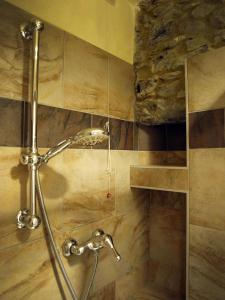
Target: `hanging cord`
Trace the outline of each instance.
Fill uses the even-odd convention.
[[[109,198],[112,196],[111,193],[111,174],[112,170],[111,159],[111,140],[110,123],[110,119],[109,114],[110,116],[110,111],[109,86],[109,76],[108,74],[107,83],[107,111],[108,119],[105,125],[106,130],[108,134],[108,144],[107,161],[107,167],[106,172],[108,176],[108,189],[107,198]],[[108,72],[107,72],[109,75],[109,56],[107,60],[107,64]]]

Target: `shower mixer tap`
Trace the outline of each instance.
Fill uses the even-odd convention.
[[[103,230],[99,229],[97,229],[94,233],[93,231],[92,237],[87,241],[82,244],[78,244],[77,240],[71,239],[65,240],[62,247],[63,256],[68,257],[72,255],[76,255],[79,256],[83,254],[86,250],[97,251],[103,248],[110,248],[112,251],[117,261],[120,261],[121,257],[115,248],[112,236],[108,234],[105,234]]]

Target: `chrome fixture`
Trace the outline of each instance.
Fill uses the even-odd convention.
[[[20,27],[21,34],[24,39],[31,40],[33,41],[32,45],[33,49],[32,66],[33,70],[32,75],[32,81],[31,116],[31,147],[28,155],[29,157],[28,167],[30,176],[30,209],[22,210],[18,212],[17,219],[17,228],[23,228],[36,229],[40,224],[40,219],[36,212],[36,190],[35,186],[37,174],[37,163],[38,159],[37,140],[37,115],[38,93],[38,86],[39,56],[39,52],[40,32],[44,29],[44,25],[42,21],[38,20],[31,20],[30,22],[22,24]]]
[[[30,209],[24,209],[19,211],[17,215],[17,226],[20,230],[21,228],[36,229],[40,224],[40,219],[36,212],[36,196],[37,196],[42,217],[47,233],[46,237],[48,238],[51,246],[51,250],[59,266],[60,270],[69,290],[73,300],[79,300],[69,278],[66,271],[56,245],[48,217],[45,205],[39,177],[39,168],[53,157],[71,145],[74,144],[89,146],[95,145],[104,141],[108,138],[108,134],[107,130],[99,129],[100,128],[85,129],[77,133],[75,136],[67,138],[54,147],[48,150],[46,154],[39,156],[37,144],[37,120],[38,98],[39,49],[40,33],[44,28],[44,24],[39,20],[31,20],[30,22],[22,24],[20,28],[23,39],[32,40],[33,55],[32,60],[32,86],[31,109],[31,146],[28,153],[21,155],[21,163],[28,166],[30,177]],[[95,251],[95,261],[91,278],[88,283],[89,283],[82,300],[87,300],[95,275],[98,262],[98,252]],[[107,244],[113,249],[112,239],[108,239],[104,242]]]
[[[66,139],[62,141],[55,146],[48,150],[46,154],[40,156],[40,163],[46,163],[53,157],[60,153],[64,150],[70,146],[74,144],[85,146],[93,146],[97,144],[101,143],[108,139],[108,134],[105,130],[98,128],[88,128],[80,131],[74,136]]]
[[[121,258],[114,246],[113,240],[111,235],[107,234],[105,234],[103,230],[99,229],[97,229],[94,233],[93,231],[92,237],[87,241],[82,244],[78,244],[77,240],[71,239],[65,240],[62,247],[63,255],[66,257],[73,255],[81,256],[86,250],[90,250],[95,252],[103,248],[110,248],[112,251],[117,261],[120,261]]]

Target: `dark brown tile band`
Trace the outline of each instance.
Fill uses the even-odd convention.
[[[224,109],[218,109],[216,110],[212,110],[200,112],[190,113],[189,116],[189,133],[190,147],[191,149],[198,148],[220,148],[225,147],[224,132],[225,132],[224,119]]]
[[[138,145],[138,150],[147,151],[186,151],[186,123],[176,123],[174,124],[167,124],[151,126],[141,125],[137,125],[135,130],[136,132],[136,138],[139,141],[135,144]]]
[[[82,129],[89,127],[95,127],[99,126],[103,127],[105,123],[108,119],[104,117],[76,111],[52,107],[43,105],[39,105],[38,114],[38,147],[52,147],[62,140],[74,134]],[[0,146],[21,147],[29,146],[28,119],[29,109],[29,105],[25,102],[1,98],[0,99]],[[133,150],[133,122],[131,122],[110,118],[111,138],[111,149],[126,150]],[[108,149],[108,144],[106,143],[101,146],[96,148]],[[78,148],[75,145],[74,148]]]

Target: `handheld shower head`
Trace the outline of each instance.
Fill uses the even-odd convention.
[[[73,140],[73,143],[84,146],[93,146],[97,144],[101,143],[108,139],[108,133],[104,130],[100,128],[88,128],[82,130],[76,134]]]
[[[50,159],[60,153],[67,148],[73,144],[85,146],[93,146],[103,142],[107,140],[109,136],[108,135],[108,131],[107,133],[104,129],[98,128],[87,128],[80,131],[74,136],[68,138],[62,141],[55,146],[49,149],[46,154],[44,154],[41,158],[41,162],[47,163]]]

